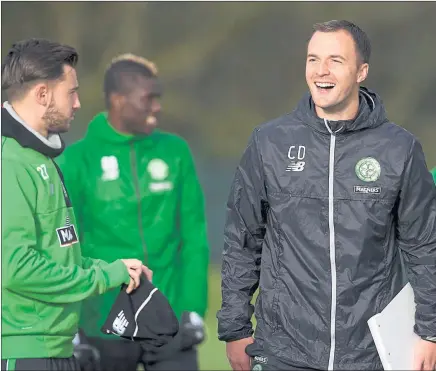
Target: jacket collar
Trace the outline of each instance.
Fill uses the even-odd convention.
[[[334,133],[340,135],[376,127],[387,121],[388,121],[384,107],[380,98],[377,94],[366,88],[361,87],[359,93],[359,109],[356,118],[352,120],[345,120],[333,121],[325,120],[317,116],[314,103],[309,92],[307,93],[300,102],[296,110],[297,115],[303,122],[317,131],[326,134]]]
[[[89,139],[93,139],[102,142],[118,144],[124,144],[128,145],[134,142],[141,141],[141,144],[146,144],[152,145],[154,144],[158,134],[157,135],[158,131],[156,129],[151,135],[139,135],[125,134],[118,131],[111,125],[109,121],[107,112],[100,112],[92,119],[88,126],[86,137]]]
[[[47,139],[42,136],[27,125],[17,114],[7,101],[1,107],[2,136],[11,138],[15,140],[23,147],[32,149],[50,158],[54,158],[60,155],[63,151],[65,147],[65,144],[61,137],[57,134],[53,134]]]

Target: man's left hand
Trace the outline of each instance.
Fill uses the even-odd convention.
[[[422,339],[419,339],[415,347],[413,369],[415,371],[432,371],[436,370],[436,343]]]

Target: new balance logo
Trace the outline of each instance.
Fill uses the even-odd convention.
[[[112,326],[114,331],[119,335],[123,335],[129,323],[126,318],[123,310],[121,310],[114,321]]]
[[[305,162],[303,161],[296,161],[298,162],[293,161],[295,162],[291,162],[286,169],[286,171],[295,171],[299,172],[304,170],[305,164]]]
[[[60,244],[61,247],[65,247],[70,246],[78,242],[78,240],[74,225],[71,225],[60,228],[56,229],[56,230]]]

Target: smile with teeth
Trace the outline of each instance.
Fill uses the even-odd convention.
[[[331,89],[335,87],[335,84],[334,83],[322,82],[316,82],[315,84],[318,88]]]

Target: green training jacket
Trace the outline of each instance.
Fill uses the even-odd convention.
[[[78,329],[79,313],[82,300],[129,282],[129,276],[125,265],[118,260],[111,264],[82,258],[75,223],[75,217],[68,195],[63,189],[60,176],[52,159],[62,151],[63,145],[59,136],[55,135],[50,142],[27,127],[6,102],[1,111],[2,138],[1,149],[2,173],[2,278],[1,282],[2,308],[2,359],[65,357],[71,357],[73,353],[72,341]]]
[[[435,184],[436,184],[436,167],[431,170],[431,171]]]
[[[131,136],[116,132],[108,122],[106,113],[100,113],[90,122],[85,138],[67,147],[57,161],[64,174],[66,186],[70,194],[77,215],[83,255],[111,262],[127,256],[142,260],[153,272],[153,282],[168,299],[179,319],[182,311],[193,311],[204,317],[207,304],[207,279],[209,256],[203,195],[188,144],[181,138],[173,134],[157,131],[148,136]],[[101,333],[100,329],[117,295],[117,291],[113,291],[85,302],[80,324],[88,336],[108,336]]]

